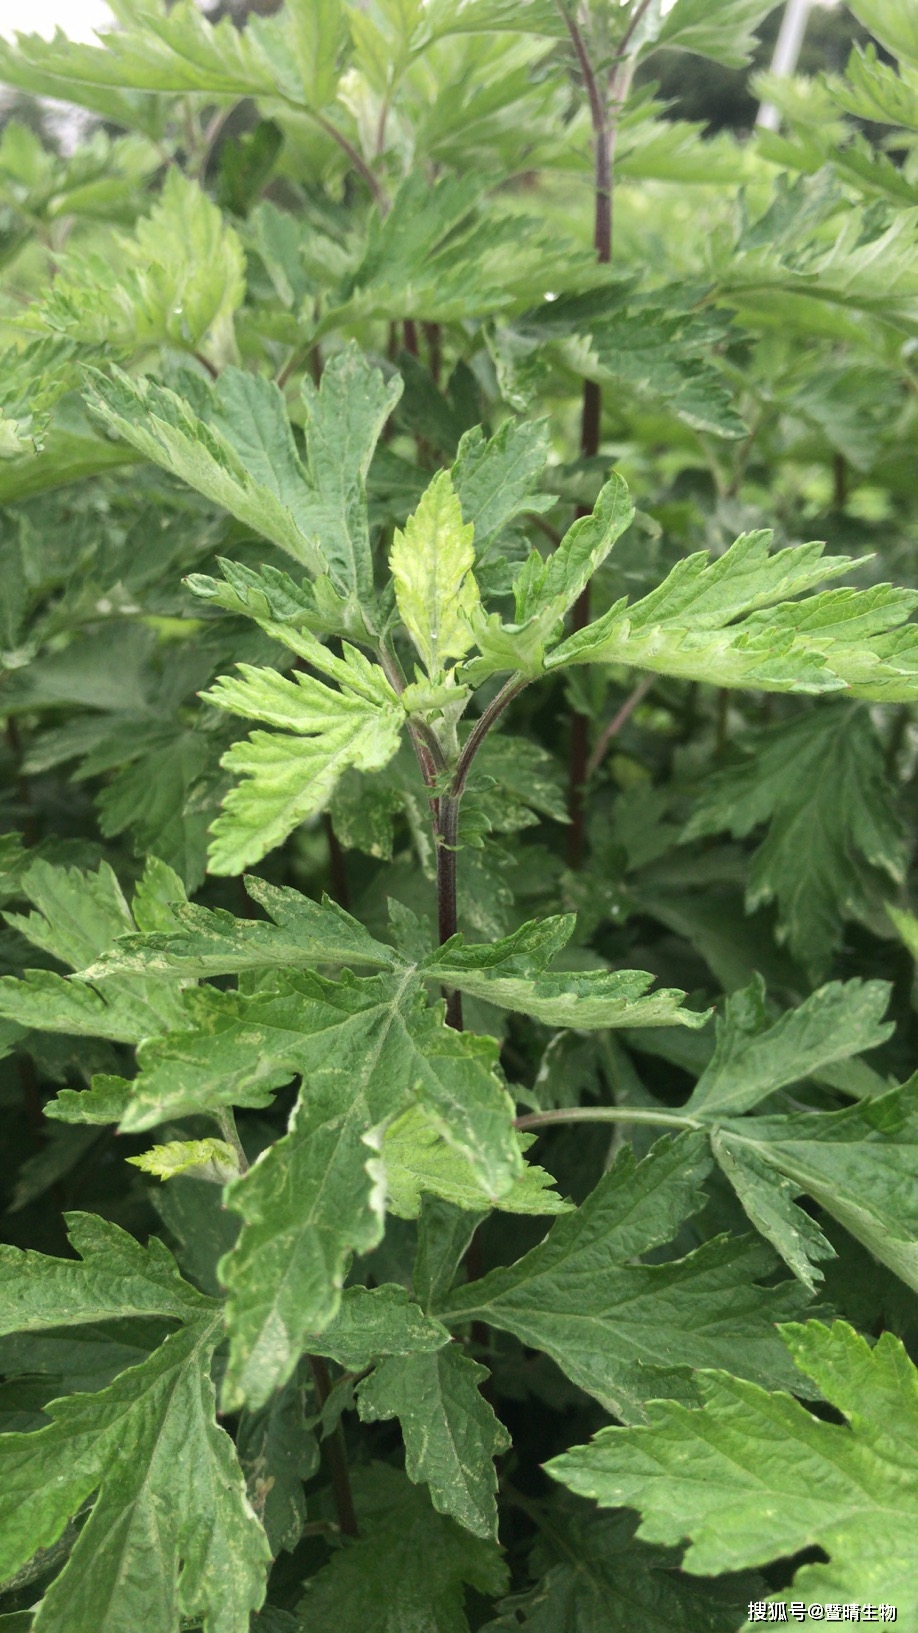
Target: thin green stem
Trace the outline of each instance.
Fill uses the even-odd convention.
[[[609,1106],[564,1108],[550,1111],[526,1114],[516,1119],[513,1125],[519,1130],[539,1129],[556,1125],[581,1122],[636,1123],[683,1129],[697,1129],[705,1126],[701,1121],[678,1112],[666,1112],[656,1109],[620,1106]]]
[[[529,684],[528,678],[512,677],[501,689],[476,722],[459,756],[452,784],[452,794],[457,800],[461,798],[474,759],[484,740],[504,710]]]
[[[233,1150],[237,1158],[240,1174],[246,1173],[250,1166],[239,1136],[232,1107],[218,1109],[214,1115],[224,1140]]]

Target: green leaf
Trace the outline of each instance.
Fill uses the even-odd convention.
[[[445,1027],[439,1013],[426,1007],[421,983],[410,969],[397,974],[332,982],[307,973],[287,976],[276,990],[248,995],[205,989],[189,994],[188,1029],[140,1049],[141,1074],[121,1123],[137,1131],[189,1112],[210,1112],[227,1103],[264,1105],[267,1094],[300,1071],[305,1079],[289,1130],[229,1192],[229,1205],[247,1221],[237,1247],[224,1262],[222,1273],[231,1293],[232,1348],[226,1397],[259,1403],[291,1373],[307,1332],[320,1332],[335,1315],[350,1253],[370,1250],[381,1238],[384,1190],[366,1138],[415,1103],[437,1134],[456,1149],[485,1193],[499,1199],[508,1193],[524,1167],[512,1123],[512,1102],[494,1072],[497,1044]]]
[[[381,770],[397,751],[405,715],[398,698],[380,668],[346,645],[344,660],[335,659],[305,632],[298,640],[317,666],[340,681],[340,691],[313,676],[298,671],[294,682],[271,670],[238,664],[240,678],[222,676],[203,697],[208,703],[286,729],[288,734],[257,732],[230,747],[220,764],[247,779],[229,792],[211,832],[210,867],[216,873],[240,873],[285,839],[296,826],[326,808],[338,782],[347,769]]]
[[[3,1295],[0,1329],[3,1333],[40,1331],[49,1328],[95,1322],[125,1316],[157,1314],[188,1320],[209,1314],[212,1303],[181,1278],[171,1255],[156,1237],[151,1237],[145,1249],[119,1227],[93,1214],[71,1212],[67,1217],[68,1235],[81,1260],[55,1258],[0,1244],[0,1287]]]
[[[44,1107],[44,1113],[49,1118],[70,1124],[94,1124],[101,1125],[117,1123],[125,1113],[131,1098],[133,1085],[128,1079],[96,1073],[88,1090],[78,1091],[64,1089]]]
[[[729,1180],[747,1216],[808,1290],[813,1294],[824,1276],[817,1261],[835,1257],[835,1250],[815,1221],[793,1201],[799,1193],[799,1185],[779,1174],[749,1146],[742,1146],[714,1131],[711,1138],[712,1150],[719,1165]]]
[[[177,93],[205,93],[216,98],[277,97],[299,107],[322,108],[333,96],[338,83],[337,62],[343,38],[342,8],[335,0],[287,0],[281,17],[253,17],[241,31],[228,17],[212,25],[191,0],[180,0],[171,9],[161,0],[117,0],[118,27],[107,33],[101,46],[73,43],[59,33],[49,42],[37,36],[19,36],[16,50],[9,48],[3,71],[13,84],[84,104],[109,115],[123,104],[98,98],[98,87]]]
[[[474,642],[470,625],[481,603],[473,570],[475,558],[474,527],[463,523],[461,506],[448,472],[441,472],[430,484],[403,532],[397,529],[389,559],[399,612],[431,679],[443,675],[446,660],[462,658]]]
[[[114,1226],[79,1215],[70,1221],[75,1244],[85,1255],[83,1265],[30,1255],[30,1288],[20,1315],[31,1325],[53,1326],[154,1307],[185,1322],[146,1360],[124,1372],[101,1392],[58,1400],[48,1410],[50,1424],[34,1433],[0,1435],[1,1580],[58,1539],[89,1497],[96,1499],[62,1571],[54,1578],[34,1616],[36,1633],[66,1626],[75,1633],[96,1633],[101,1625],[173,1630],[183,1615],[199,1621],[206,1633],[247,1633],[250,1613],[261,1603],[270,1550],[248,1501],[231,1440],[215,1422],[210,1360],[223,1331],[212,1304],[179,1279],[172,1259],[158,1242],[145,1251]],[[125,1559],[144,1560],[142,1571],[125,1569]]]
[[[910,65],[918,67],[918,22],[908,0],[853,0],[850,9],[854,15],[883,46]]]
[[[715,1052],[685,1108],[688,1113],[708,1119],[746,1111],[777,1090],[882,1044],[892,1035],[895,1025],[881,1021],[890,1000],[890,986],[880,981],[835,982],[822,986],[794,1010],[788,1010],[770,1026],[764,1004],[764,984],[759,979],[753,986],[728,997],[724,1019],[718,1020]]]
[[[630,1147],[623,1147],[614,1164],[577,1212],[559,1219],[543,1242],[519,1260],[451,1293],[437,1314],[446,1322],[479,1318],[548,1353],[571,1379],[618,1416],[633,1421],[642,1419],[655,1368],[702,1367],[725,1361],[757,1378],[788,1377],[772,1323],[801,1305],[801,1297],[790,1287],[766,1290],[751,1280],[774,1263],[747,1242],[718,1237],[678,1261],[651,1265],[634,1264],[634,1256],[668,1240],[702,1200],[701,1186],[711,1164],[703,1134],[661,1139],[638,1167]]]
[[[626,484],[615,474],[602,488],[591,514],[573,523],[559,545],[544,559],[534,552],[514,585],[517,620],[522,624],[535,617],[547,633],[560,621],[577,600],[614,545],[633,521],[634,509]]]
[[[418,1244],[412,1274],[414,1292],[425,1310],[448,1293],[477,1227],[486,1215],[482,1213],[470,1213],[429,1194],[423,1201],[418,1224]]]
[[[311,1633],[340,1633],[341,1627],[360,1629],[362,1633],[403,1633],[415,1627],[427,1633],[469,1633],[464,1606],[464,1583],[485,1595],[499,1594],[506,1585],[506,1571],[495,1543],[474,1537],[431,1509],[430,1500],[394,1468],[374,1463],[368,1470],[356,1471],[353,1481],[355,1500],[361,1523],[361,1538],[335,1555],[326,1567],[308,1579],[299,1612]]]
[[[465,1356],[457,1345],[447,1344],[433,1353],[409,1355],[381,1362],[357,1390],[360,1418],[366,1422],[399,1417],[405,1445],[406,1471],[411,1481],[427,1483],[434,1507],[480,1537],[497,1539],[496,1476],[492,1458],[509,1447],[509,1438],[479,1390],[479,1383],[489,1375],[486,1369]]]
[[[770,533],[743,534],[716,562],[703,552],[683,558],[659,588],[631,606],[619,601],[598,621],[565,640],[545,661],[549,671],[577,662],[619,663],[722,687],[745,686],[770,692],[841,692],[878,701],[906,701],[918,693],[918,627],[900,628],[918,603],[918,593],[881,584],[864,591],[842,588],[793,602],[781,598],[801,594],[821,580],[849,570],[848,558],[824,558],[820,544],[797,545],[769,555]]]
[[[170,904],[157,928],[141,934],[120,934],[114,947],[83,972],[84,979],[100,982],[119,975],[175,972],[187,978],[238,973],[244,970],[314,968],[329,964],[389,969],[403,962],[396,950],[374,939],[365,928],[326,895],[319,904],[292,888],[274,885],[251,874],[244,881],[247,893],[269,916],[269,921],[241,919],[224,909],[212,909],[179,900]]]
[[[865,709],[820,709],[751,736],[746,745],[748,760],[711,777],[683,837],[698,837],[726,828],[742,838],[761,823],[769,822],[769,833],[754,855],[746,893],[748,910],[777,900],[781,930],[795,956],[816,973],[821,973],[841,939],[843,918],[867,916],[877,897],[884,875],[897,883],[904,879],[906,857],[902,829],[894,809],[882,743]]]
[[[704,1026],[709,1015],[680,1008],[685,994],[672,988],[645,996],[654,976],[638,971],[545,971],[545,962],[566,944],[574,930],[574,914],[523,925],[515,934],[493,943],[465,945],[461,937],[455,937],[438,949],[426,963],[425,973],[450,986],[507,1009],[519,1011],[549,1025],[587,1029],[679,1023],[693,1028]]]
[[[104,991],[47,970],[27,970],[22,980],[9,976],[0,979],[0,1014],[37,1029],[134,1042],[182,1023],[182,995],[173,981],[154,976],[123,976],[107,984]],[[38,910],[28,915],[6,914],[7,922],[45,952],[77,969],[109,948],[118,935],[133,929],[134,921],[113,871],[104,862],[95,874],[38,860],[21,874],[20,889]],[[148,865],[147,874],[151,878],[159,865],[154,858]],[[182,892],[180,881],[175,880],[176,893]]]
[[[133,919],[116,876],[110,866],[103,861],[95,875],[79,869],[58,866],[38,859],[20,876],[20,889],[36,910],[27,916],[13,913],[4,914],[6,921],[30,942],[72,969],[79,970],[110,945],[117,936],[133,929]]]
[[[751,1596],[745,1581],[700,1581],[674,1569],[674,1554],[635,1542],[636,1519],[628,1514],[588,1513],[564,1514],[553,1504],[529,1566],[546,1572],[531,1593],[510,1598],[496,1622],[486,1624],[483,1633],[560,1633],[674,1633],[735,1633]]]
[[[474,527],[475,555],[480,561],[504,531],[518,516],[545,508],[545,497],[538,489],[550,452],[547,423],[507,419],[494,436],[487,439],[480,425],[468,430],[462,437],[450,475],[461,504],[463,520]]]
[[[843,1425],[816,1418],[788,1394],[772,1394],[720,1371],[699,1375],[698,1383],[705,1405],[695,1412],[671,1401],[652,1403],[648,1427],[603,1429],[593,1442],[555,1459],[547,1466],[556,1479],[606,1506],[637,1506],[645,1515],[638,1535],[669,1546],[690,1540],[683,1568],[694,1574],[718,1573],[771,1562],[816,1546],[828,1553],[828,1562],[803,1565],[777,1601],[799,1600],[806,1606],[831,1602],[892,1603],[907,1626],[918,1612],[918,1552],[910,1516],[918,1511],[918,1493],[909,1470],[909,1446],[918,1440],[918,1378],[899,1339],[885,1332],[873,1349],[844,1322],[829,1328],[812,1322],[785,1327],[784,1338],[798,1366],[847,1420]]]
[[[669,10],[653,43],[653,47],[673,47],[696,53],[732,68],[740,68],[748,63],[759,43],[755,30],[772,9],[767,0],[721,0],[715,14],[706,0],[677,0]]]
[[[302,1483],[317,1474],[320,1461],[320,1450],[315,1434],[306,1424],[302,1388],[294,1379],[285,1389],[277,1393],[263,1410],[255,1413],[242,1412],[236,1439],[237,1454],[245,1476],[248,1498],[265,1531],[274,1557],[283,1549],[292,1552],[301,1540],[306,1519],[306,1504]],[[259,1615],[255,1624],[260,1628],[263,1620]]]
[[[378,1357],[398,1357],[397,1369],[407,1357],[427,1355],[449,1344],[450,1334],[440,1321],[424,1314],[402,1286],[383,1285],[374,1288],[354,1287],[345,1290],[336,1316],[322,1331],[309,1337],[309,1350],[333,1359],[350,1371],[360,1372]]]
[[[918,1289],[918,1081],[911,1080],[905,1085],[837,1112],[799,1112],[782,1116],[724,1120],[718,1133],[722,1148],[740,1162],[748,1150],[807,1193],[911,1287]]]
[[[602,369],[623,387],[659,401],[694,430],[727,439],[747,437],[749,429],[738,413],[725,377],[712,362],[712,319],[650,306],[638,306],[633,309],[618,311],[591,325],[591,343]]]
[[[832,100],[857,118],[904,127],[911,130],[918,130],[918,97],[913,75],[904,70],[900,75],[888,64],[878,60],[875,47],[870,43],[862,50],[856,46],[849,59],[844,81],[831,81]]]
[[[364,482],[378,435],[402,388],[397,375],[387,382],[352,345],[329,360],[319,390],[304,384],[307,413],[305,466],[299,458],[280,391],[271,381],[235,368],[226,368],[211,388],[195,377],[193,401],[151,381],[134,381],[115,369],[110,378],[88,370],[87,402],[95,414],[146,457],[220,505],[257,534],[269,539],[314,574],[328,573],[344,594],[355,596],[371,614],[373,589]]]
[[[333,581],[343,592],[353,595],[361,606],[373,606],[373,565],[368,532],[365,484],[374,449],[387,419],[401,396],[402,384],[397,374],[386,380],[353,343],[335,355],[326,366],[318,389],[306,378],[301,388],[306,406],[307,467],[311,489],[312,531],[319,541]]]
[[[132,348],[169,343],[189,352],[201,351],[219,365],[230,361],[234,353],[233,316],[245,296],[244,253],[238,236],[200,186],[176,167],[170,167],[161,193],[149,215],[139,220],[133,236],[115,239],[116,257],[74,252],[63,255],[60,272],[38,309],[45,327],[90,346],[105,344]]]
[[[290,500],[299,500],[297,458],[277,387],[258,376],[245,377],[246,408],[254,421],[239,425],[229,411],[216,420],[223,393],[232,389],[235,370],[224,371],[212,394],[213,409],[205,421],[183,397],[149,379],[133,380],[114,368],[109,376],[87,369],[86,400],[94,415],[148,459],[224,508],[260,536],[267,538],[315,574],[325,570],[325,562],[311,536],[303,532]],[[250,471],[245,457],[257,437],[272,454],[256,467],[264,482]]]

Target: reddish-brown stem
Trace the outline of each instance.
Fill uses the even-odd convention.
[[[381,215],[385,215],[389,207],[389,201],[385,192],[374,173],[354,146],[332,122],[319,113],[312,113],[316,122],[337,144],[347,156],[355,170],[366,184]]]
[[[437,805],[437,876],[439,941],[441,945],[457,933],[457,877],[459,798],[452,793],[439,797]],[[459,1032],[463,1029],[462,995],[456,989],[444,989],[443,993],[446,1003],[446,1024]]]
[[[611,743],[626,723],[635,709],[653,686],[655,677],[646,676],[635,688],[603,730],[587,763],[586,774],[588,780],[595,774],[605,756]]]
[[[7,743],[16,763],[17,790],[23,811],[23,842],[28,848],[38,843],[39,834],[31,788],[28,779],[22,772],[22,744],[17,719],[11,715],[7,717],[5,732]]]
[[[219,370],[202,352],[195,350],[192,354],[195,359],[207,372],[212,380],[216,380],[219,376]]]
[[[613,164],[621,113],[628,94],[635,64],[625,54],[635,31],[649,5],[649,0],[640,0],[619,46],[617,62],[606,89],[601,85],[576,18],[561,8],[581,73],[590,110],[594,149],[594,247],[599,264],[611,263],[613,239]],[[568,863],[573,869],[581,868],[585,839],[584,787],[588,776],[589,750],[589,720],[576,711],[571,719],[568,804],[570,823],[568,834]],[[601,441],[602,395],[598,382],[586,379],[583,388],[580,448],[584,460],[596,458]],[[590,587],[586,586],[573,606],[572,630],[582,629],[590,620]],[[580,507],[577,518],[590,513],[588,509]]]
[[[413,356],[418,358],[419,348],[417,328],[415,321],[409,317],[403,320],[403,337],[405,350]]]
[[[439,323],[433,322],[424,322],[422,326],[428,351],[428,359],[430,374],[435,384],[439,384],[442,370],[441,331]]]
[[[356,1539],[360,1534],[352,1495],[342,1426],[340,1420],[331,1435],[324,1440],[323,1444],[339,1526],[343,1534]],[[321,1411],[331,1392],[332,1382],[325,1359],[310,1354],[307,1359],[312,1373],[317,1403]]]
[[[336,833],[330,813],[326,812],[324,816],[324,825],[328,844],[330,880],[334,899],[345,910],[350,910],[350,892],[344,852]]]

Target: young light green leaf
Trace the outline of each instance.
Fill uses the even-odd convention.
[[[224,1141],[213,1137],[199,1140],[174,1141],[152,1147],[143,1154],[125,1159],[131,1164],[163,1181],[185,1174],[198,1179],[222,1185],[237,1177],[240,1171],[237,1153]]]
[[[822,973],[841,938],[843,918],[868,915],[882,889],[883,875],[898,883],[905,876],[905,844],[884,762],[884,748],[866,709],[835,707],[817,710],[748,738],[746,762],[712,776],[683,836],[690,839],[728,828],[739,838],[768,821],[769,833],[753,858],[746,897],[749,910],[776,899],[780,924],[794,955],[815,972]]]
[[[831,982],[809,996],[798,1008],[787,1011],[770,1025],[764,1003],[764,984],[759,979],[752,987],[728,997],[724,1019],[717,1022],[717,1040],[714,1053],[685,1108],[689,1114],[714,1119],[749,1110],[776,1090],[882,1044],[891,1036],[895,1025],[883,1022],[891,991],[888,983],[877,981]]]
[[[634,511],[624,481],[616,475],[602,488],[592,513],[575,522],[558,547],[545,558],[533,550],[514,582],[516,624],[504,624],[496,613],[476,619],[475,634],[480,653],[469,660],[464,671],[477,683],[493,673],[516,669],[529,676],[540,674],[546,662],[546,651],[561,636],[561,623],[615,543],[631,523]]]
[[[427,1494],[412,1486],[404,1474],[386,1465],[374,1464],[353,1474],[355,1502],[361,1519],[361,1538],[334,1555],[328,1565],[308,1579],[298,1613],[311,1633],[341,1633],[342,1627],[360,1629],[360,1633],[403,1633],[414,1626],[426,1633],[466,1633],[464,1584],[490,1597],[505,1590],[508,1575],[495,1542],[470,1535],[431,1507]]]
[[[783,1328],[785,1340],[799,1368],[848,1419],[843,1425],[816,1418],[788,1394],[774,1394],[722,1372],[701,1373],[697,1380],[705,1405],[694,1411],[669,1400],[651,1404],[647,1427],[603,1429],[592,1443],[556,1458],[547,1466],[557,1480],[608,1507],[637,1506],[645,1515],[638,1535],[668,1546],[690,1541],[683,1567],[693,1574],[720,1573],[760,1565],[818,1546],[828,1554],[828,1562],[804,1565],[777,1601],[798,1600],[806,1607],[837,1601],[894,1605],[906,1625],[918,1615],[918,1551],[912,1515],[918,1518],[918,1488],[909,1470],[909,1449],[918,1443],[918,1377],[899,1339],[885,1332],[874,1348],[842,1321],[830,1328],[812,1322]]]
[[[907,0],[852,0],[851,10],[856,18],[866,26],[870,33],[890,51],[911,67],[918,67],[918,21]]]
[[[321,668],[334,666],[343,689],[337,691],[312,675],[298,672],[293,682],[272,671],[239,664],[240,678],[223,676],[203,698],[221,708],[286,729],[287,734],[255,732],[229,749],[220,764],[247,779],[230,791],[212,828],[210,870],[219,873],[238,873],[257,862],[302,822],[326,808],[340,777],[350,768],[372,772],[383,768],[397,751],[405,716],[401,704],[378,666],[368,664],[354,648],[346,647],[344,662],[317,656]]]
[[[835,1250],[813,1218],[793,1200],[801,1191],[798,1184],[786,1178],[760,1157],[753,1147],[739,1144],[715,1129],[711,1136],[712,1151],[719,1165],[731,1184],[747,1216],[808,1290],[813,1294],[824,1275],[817,1261],[835,1257]]]
[[[473,527],[463,523],[461,506],[448,472],[441,472],[430,484],[404,531],[396,531],[389,562],[393,576],[399,613],[431,678],[442,676],[447,660],[462,658],[474,642],[470,624],[480,606],[479,595],[473,571],[475,556]]]
[[[789,1286],[765,1290],[753,1281],[774,1262],[748,1242],[718,1237],[678,1261],[652,1265],[633,1263],[635,1256],[669,1239],[688,1214],[698,1209],[710,1159],[703,1134],[661,1139],[638,1167],[630,1147],[623,1147],[615,1163],[577,1212],[559,1219],[543,1242],[515,1264],[453,1291],[437,1313],[446,1323],[479,1318],[548,1353],[568,1376],[622,1419],[641,1421],[652,1382],[647,1367],[709,1366],[725,1360],[748,1375],[773,1381],[789,1378],[772,1323],[802,1308],[803,1292]]]
[[[525,1163],[510,1188],[497,1198],[480,1179],[468,1157],[454,1148],[418,1107],[410,1107],[370,1141],[380,1153],[388,1209],[403,1219],[417,1219],[425,1193],[473,1214],[493,1207],[509,1212],[541,1216],[568,1212],[572,1206],[553,1190],[554,1176],[536,1164]],[[519,1135],[518,1148],[521,1154],[532,1141],[529,1136]]]
[[[479,1383],[489,1375],[486,1369],[464,1355],[457,1345],[449,1343],[432,1353],[419,1353],[382,1361],[358,1389],[358,1409],[363,1422],[399,1418],[405,1445],[406,1471],[411,1481],[427,1483],[433,1506],[479,1537],[497,1538],[496,1475],[492,1458],[509,1447],[509,1438],[480,1392]]]
[[[887,911],[901,939],[913,958],[918,959],[918,920],[911,914],[888,906]]]
[[[723,687],[743,686],[772,692],[842,692],[877,701],[906,701],[918,694],[918,627],[905,623],[918,602],[918,593],[882,584],[863,591],[846,588],[827,591],[799,602],[783,600],[849,568],[847,558],[821,558],[820,544],[794,546],[769,555],[769,533],[759,532],[743,535],[713,564],[705,552],[684,558],[659,588],[630,607],[622,600],[592,625],[568,638],[545,659],[549,672],[578,662],[619,663]]]
[[[386,1284],[375,1288],[353,1287],[345,1290],[336,1316],[321,1332],[309,1335],[309,1347],[312,1352],[330,1357],[350,1371],[359,1372],[381,1357],[399,1357],[398,1366],[403,1364],[404,1358],[429,1354],[449,1344],[450,1333],[440,1322],[424,1313],[403,1286]]]

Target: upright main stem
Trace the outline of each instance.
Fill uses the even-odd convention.
[[[573,17],[566,15],[567,25],[580,68],[590,108],[594,149],[594,246],[599,264],[610,264],[612,251],[612,131],[607,100],[595,73],[579,25]],[[578,870],[583,860],[585,820],[584,797],[589,751],[589,720],[582,713],[574,712],[571,719],[568,804],[570,823],[568,834],[568,863]],[[580,447],[583,459],[592,459],[599,453],[601,434],[602,394],[598,382],[586,378],[583,388]],[[581,629],[590,621],[590,588],[586,585],[574,606],[572,622],[574,631]],[[578,518],[590,513],[587,507],[578,507]]]
[[[438,799],[437,836],[438,939],[441,945],[457,933],[458,922],[457,907],[457,866],[458,826],[460,797],[452,792]],[[454,989],[445,989],[444,995],[446,1002],[446,1023],[460,1032],[463,1028],[462,994]]]
[[[594,150],[594,247],[599,265],[607,265],[612,261],[613,233],[613,167],[620,120],[634,71],[634,61],[626,52],[650,2],[639,0],[620,44],[618,62],[604,86],[593,65],[579,22],[562,5],[562,10],[584,83],[590,109]],[[577,870],[582,865],[585,833],[584,787],[588,774],[589,748],[589,720],[576,711],[571,718],[568,807],[570,820],[568,835],[568,863]],[[582,458],[591,460],[598,454],[601,440],[602,392],[598,382],[586,379],[583,388],[580,447]],[[590,587],[586,586],[575,604],[572,619],[573,631],[581,630],[590,620]],[[579,507],[577,518],[590,514],[589,508]]]

